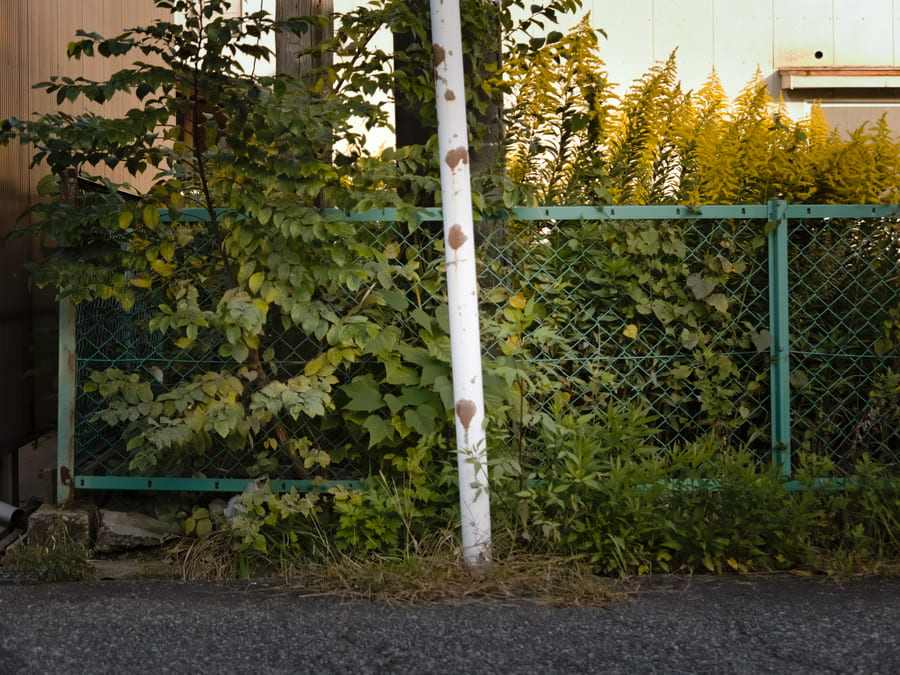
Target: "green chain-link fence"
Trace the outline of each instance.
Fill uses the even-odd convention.
[[[479,262],[485,362],[513,363],[519,373],[509,385],[521,394],[521,425],[533,429],[538,418],[558,414],[561,406],[636,405],[651,414],[660,448],[716,433],[728,442],[750,448],[763,460],[777,461],[789,476],[792,450],[810,449],[849,462],[865,451],[884,461],[900,461],[900,339],[895,335],[900,317],[900,229],[897,206],[803,206],[774,202],[767,205],[687,207],[550,207],[513,209],[502,222],[483,223]],[[129,476],[129,452],[120,432],[95,417],[104,402],[82,386],[91,372],[114,367],[147,375],[164,370],[184,378],[221,361],[215,350],[186,359],[186,352],[166,347],[159,334],[146,331],[141,321],[159,300],[147,295],[128,313],[106,302],[85,303],[61,313],[60,462],[62,481],[71,488],[239,491],[246,484],[251,456],[219,444],[214,451],[198,454],[172,472],[148,476]],[[443,244],[438,211],[429,211],[425,226],[413,228],[384,212],[354,215],[361,236],[420,261],[420,275],[403,290],[423,312],[406,319],[411,322],[442,312]],[[335,461],[324,477],[331,481],[355,481],[377,468],[364,462],[366,441],[334,419],[329,423],[301,419],[291,432],[329,450]],[[265,347],[283,372],[299,372],[321,346],[298,330],[282,331],[273,319]],[[286,466],[270,473],[275,489],[309,488],[309,480],[297,481]],[[360,361],[348,378],[372,366]]]

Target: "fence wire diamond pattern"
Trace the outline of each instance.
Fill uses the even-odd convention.
[[[873,216],[873,207],[791,207],[781,222],[769,222],[766,206],[721,206],[691,210],[682,207],[550,208],[513,210],[508,220],[481,224],[479,267],[485,363],[511,363],[518,375],[508,384],[520,394],[520,422],[535,441],[540,423],[569,406],[638,406],[651,415],[660,449],[715,433],[725,442],[749,448],[762,460],[768,460],[775,444],[827,453],[840,462],[851,462],[865,451],[885,461],[900,461],[900,351],[887,334],[900,313],[900,227],[895,217]],[[223,363],[217,352],[190,355],[166,346],[160,335],[146,329],[147,313],[160,299],[147,295],[129,313],[109,302],[83,303],[77,308],[74,382],[74,475],[91,478],[90,487],[123,487],[115,479],[129,475],[125,437],[96,417],[104,402],[83,389],[90,372],[114,367],[148,376],[161,370],[185,378]],[[401,291],[423,311],[440,319],[443,302],[443,237],[437,222],[414,229],[383,214],[356,215],[360,236],[419,261],[420,274]],[[776,262],[789,279],[791,434],[786,440],[773,438],[771,380],[773,323],[768,248],[775,227],[789,228],[788,257]],[[291,431],[332,452],[337,461],[325,471],[313,470],[307,478],[357,480],[377,470],[377,462],[341,461],[342,457],[366,457],[366,440],[339,424],[300,419]],[[239,451],[211,438],[213,445],[155,474],[178,479],[170,489],[200,489],[196,479],[247,479],[253,450]],[[298,329],[284,330],[273,315],[266,332],[267,345],[284,373],[299,372],[321,345]],[[345,377],[360,375],[374,365],[360,360]],[[291,479],[290,467],[282,466],[270,474],[276,479]],[[534,465],[546,459],[538,450],[525,459]],[[553,395],[537,379],[557,382]],[[414,321],[399,313],[397,321]]]

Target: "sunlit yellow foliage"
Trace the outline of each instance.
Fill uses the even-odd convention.
[[[817,104],[803,120],[791,120],[783,102],[773,101],[759,70],[733,100],[728,100],[714,72],[697,92],[682,91],[674,52],[633,83],[619,100],[614,94],[601,58],[602,45],[586,17],[568,36],[539,50],[527,63],[510,63],[507,72],[516,96],[507,121],[508,177],[529,187],[538,204],[610,203],[615,204],[699,204],[762,203],[775,198],[793,202],[844,203],[896,202],[900,197],[900,146],[883,119],[843,137],[830,128]]]

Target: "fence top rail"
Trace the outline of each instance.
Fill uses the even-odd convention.
[[[513,207],[504,212],[501,217],[487,219],[496,220],[564,221],[619,220],[738,219],[759,219],[770,220],[773,204],[783,205],[785,217],[792,219],[857,218],[900,218],[900,205],[875,205],[785,204],[781,201],[767,204],[682,206],[643,206],[637,205],[615,206],[553,206]],[[325,215],[340,216],[351,222],[370,222],[377,221],[394,222],[407,220],[411,211],[393,208],[373,209],[349,214],[333,208],[324,210]],[[177,217],[181,221],[199,222],[208,220],[208,210],[200,208],[184,209]],[[420,221],[442,221],[442,209],[437,207],[416,209],[412,211]],[[172,217],[167,209],[160,209],[161,220],[170,221]],[[229,213],[228,209],[216,209],[218,215]]]

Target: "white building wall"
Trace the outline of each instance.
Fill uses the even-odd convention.
[[[887,112],[894,128],[900,130],[900,87],[783,90],[779,68],[836,68],[863,67],[900,68],[900,0],[583,0],[583,12],[590,12],[593,24],[608,35],[601,43],[601,54],[612,80],[622,90],[677,48],[678,72],[685,89],[697,90],[715,69],[728,95],[734,97],[753,77],[758,67],[774,98],[785,97],[790,115],[798,119],[807,113],[812,100],[821,100],[832,123],[849,128]],[[275,0],[232,0],[245,12],[264,9],[274,14]],[[359,4],[361,0],[334,0],[335,12],[344,12]],[[270,74],[275,65],[257,63],[256,74]],[[378,47],[390,50],[390,36],[385,32]],[[566,22],[571,26],[581,18],[580,14]]]
[[[591,12],[593,24],[608,33],[601,50],[612,80],[624,87],[677,49],[678,71],[685,89],[698,89],[715,68],[728,95],[735,96],[753,77],[758,67],[775,98],[784,94],[790,113],[797,118],[806,113],[812,100],[831,102],[831,110],[857,108],[854,119],[876,117],[886,111],[900,123],[899,100],[893,86],[883,86],[879,92],[850,85],[846,88],[782,92],[779,68],[900,68],[900,0],[630,0],[586,0],[584,8]]]

